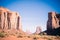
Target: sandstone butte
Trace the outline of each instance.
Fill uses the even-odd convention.
[[[14,32],[12,33],[16,32],[20,32],[24,33],[22,30],[21,17],[20,15],[19,17],[19,13],[15,12],[13,12],[5,8],[1,7],[0,8],[0,33],[1,31],[6,32],[11,32],[9,33]]]

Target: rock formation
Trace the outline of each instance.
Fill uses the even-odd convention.
[[[38,34],[42,31],[41,30],[40,26],[37,26],[35,34]]]
[[[60,27],[60,14],[56,14],[56,12],[49,12],[48,15],[47,27],[47,30],[55,29],[59,27]]]
[[[55,12],[49,12],[48,15],[47,28],[47,30],[45,32],[49,35],[59,35],[60,37],[60,14],[58,14]]]
[[[5,30],[3,31],[8,30],[13,30],[11,29],[21,30],[21,18],[17,12],[13,12],[5,8],[1,7],[0,8],[0,30]]]

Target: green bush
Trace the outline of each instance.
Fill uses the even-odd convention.
[[[5,37],[5,34],[4,33],[0,33],[0,37]]]

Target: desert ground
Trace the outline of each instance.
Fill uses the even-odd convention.
[[[0,33],[0,40],[60,40],[60,36],[56,35],[58,36],[45,35],[39,35],[35,34],[27,35],[23,34],[25,35],[21,34],[10,34],[4,33]]]

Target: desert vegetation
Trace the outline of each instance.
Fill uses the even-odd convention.
[[[1,38],[5,37],[5,34],[1,32],[0,31],[0,36]]]
[[[9,39],[11,35],[12,36],[18,39],[22,39],[26,38],[26,40],[28,39],[28,40],[32,39],[30,40],[41,40],[39,39],[44,40],[60,40],[60,36],[57,35],[57,36],[45,35],[41,34],[43,35],[34,34],[30,35],[24,35],[20,33],[14,34],[10,35],[12,34],[3,33],[5,32],[0,32],[0,39],[4,39],[9,37]],[[10,36],[7,36],[8,35]]]

